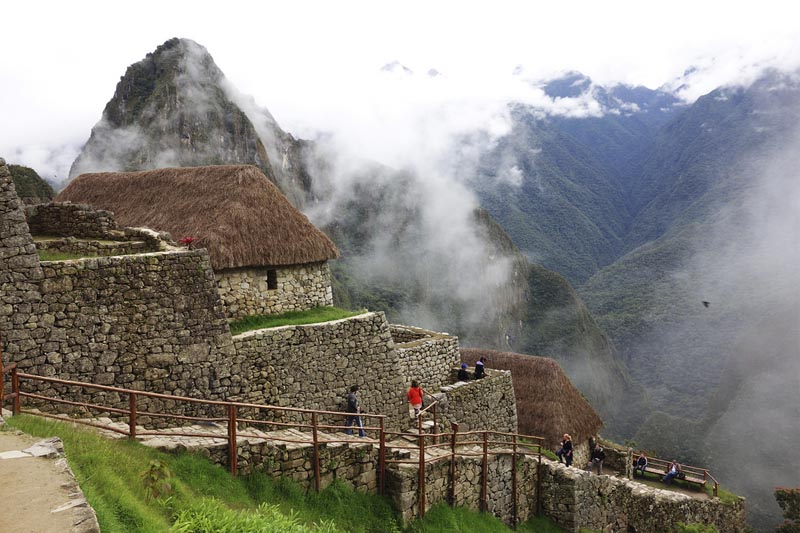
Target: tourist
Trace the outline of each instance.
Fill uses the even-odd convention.
[[[467,370],[467,365],[466,363],[462,363],[460,368],[458,372],[458,381],[469,381],[470,377],[469,373]]]
[[[361,418],[358,414],[361,410],[358,402],[357,393],[359,389],[358,385],[354,385],[350,388],[350,392],[347,396],[347,413],[356,413],[353,415],[348,415],[346,418],[346,428],[345,433],[348,435],[352,435],[354,431],[350,428],[354,423],[359,429],[359,437],[366,437]]]
[[[666,474],[662,479],[663,482],[669,485],[675,477],[679,476],[682,471],[681,466],[674,458],[670,465]]]
[[[484,377],[485,373],[485,366],[486,358],[482,357],[476,362],[474,374],[474,379],[480,379]]]
[[[559,462],[563,462],[567,467],[571,466],[573,459],[573,444],[571,440],[571,436],[566,433],[563,436],[560,447],[556,454],[559,458]]]
[[[646,477],[645,476],[645,471],[648,464],[648,461],[645,454],[641,453],[634,464],[634,469],[633,474],[635,478],[637,470],[642,472],[641,473],[642,478]]]
[[[605,457],[605,453],[603,447],[598,443],[596,443],[594,448],[591,453],[589,462],[587,468],[594,467],[595,471],[598,475],[602,475],[602,468]]]
[[[410,388],[407,393],[408,400],[410,405],[413,410],[413,414],[412,418],[418,418],[423,402],[423,398],[424,392],[417,381],[413,380]]]

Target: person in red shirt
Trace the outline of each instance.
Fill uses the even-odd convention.
[[[413,417],[415,418],[419,416],[419,413],[422,406],[424,392],[417,381],[413,379],[411,386],[407,392],[407,396],[410,404],[414,411]]]

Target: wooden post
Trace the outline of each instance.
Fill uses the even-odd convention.
[[[488,507],[487,501],[488,469],[488,432],[483,430],[483,447],[481,491],[480,511],[486,512]]]
[[[135,392],[129,392],[129,439],[136,439],[137,408],[137,398]]]
[[[437,432],[438,434],[437,421],[437,405],[435,402],[432,407],[433,415],[433,444],[437,444],[438,443]]]
[[[236,406],[233,404],[228,404],[228,435],[229,457],[229,468],[232,475],[236,476],[238,472],[238,458],[237,435],[237,421]]]
[[[16,365],[12,369],[12,393],[14,394],[12,408],[13,415],[19,415],[21,411],[20,404],[20,392],[18,372]]]
[[[518,483],[517,476],[517,468],[518,464],[517,451],[517,437],[515,433],[512,438],[512,490],[513,496],[512,521],[512,525],[515,529],[517,525],[518,504],[517,483]]]
[[[314,473],[315,491],[319,493],[321,484],[320,475],[319,441],[318,438],[318,421],[316,412],[312,412],[312,427],[313,449],[313,459]]]
[[[541,441],[538,446],[538,457],[537,474],[536,489],[537,493],[536,508],[536,517],[542,516],[542,487],[541,483],[542,473],[542,455],[541,450],[542,448]]]
[[[4,384],[5,376],[3,360],[2,341],[2,337],[0,337],[0,413],[5,404],[4,402],[5,398],[4,393]]]
[[[455,453],[457,441],[457,433],[460,426],[456,423],[451,423],[451,428],[452,432],[451,437],[451,449],[450,472],[451,483],[450,490],[450,502],[451,506],[454,506],[456,501],[456,453]]]
[[[419,449],[419,457],[418,466],[419,470],[418,477],[418,494],[419,516],[420,519],[424,518],[426,505],[425,490],[425,437],[422,428],[422,416],[418,416],[418,427]]]
[[[385,430],[385,418],[381,416],[380,420],[379,443],[379,494],[384,495],[385,493],[386,469],[386,453]]]

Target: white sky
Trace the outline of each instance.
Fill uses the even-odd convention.
[[[420,112],[428,116],[442,101],[471,108],[521,97],[521,83],[510,74],[518,64],[532,78],[577,69],[601,83],[617,81],[657,87],[676,78],[692,64],[704,68],[686,94],[693,98],[725,83],[742,79],[756,67],[770,64],[794,69],[800,64],[800,8],[790,1],[563,1],[558,2],[466,1],[296,1],[273,2],[140,0],[136,2],[90,1],[71,2],[26,0],[3,5],[0,62],[0,154],[10,162],[32,165],[47,179],[61,178],[100,115],[126,68],[171,37],[187,37],[205,46],[234,85],[270,110],[284,128],[297,136],[308,136],[314,129],[337,130],[352,128],[360,132],[353,139],[383,138],[380,128],[398,128],[395,119]],[[434,67],[447,77],[440,83],[411,83],[398,77],[375,78],[381,66],[396,59],[420,75]],[[446,119],[457,119],[458,112],[451,109]],[[478,121],[486,115],[465,113]],[[413,127],[418,123],[406,120],[403,125]]]

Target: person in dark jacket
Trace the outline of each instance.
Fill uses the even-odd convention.
[[[345,433],[348,435],[352,435],[354,431],[350,428],[354,423],[359,429],[359,437],[366,437],[361,418],[358,414],[361,410],[358,402],[357,393],[359,389],[358,385],[354,385],[350,388],[350,392],[347,396],[347,412],[355,414],[346,416],[346,428]]]
[[[556,453],[559,458],[559,462],[563,462],[567,467],[571,466],[573,459],[573,444],[571,440],[571,435],[564,433],[561,443],[561,447],[559,449]]]
[[[476,362],[474,374],[474,379],[480,379],[484,377],[485,373],[485,366],[486,358],[482,357]]]
[[[462,363],[460,368],[458,372],[458,381],[469,381],[470,377],[469,373],[467,370],[467,365],[466,363]]]
[[[643,453],[638,456],[638,457],[634,465],[633,475],[636,476],[637,470],[641,472],[642,479],[645,477],[645,473],[648,463],[648,461],[645,454]]]
[[[594,467],[595,471],[598,475],[602,475],[602,468],[605,457],[605,453],[603,447],[598,443],[596,443],[594,448],[591,453],[590,457],[590,461],[587,466],[588,469]]]

